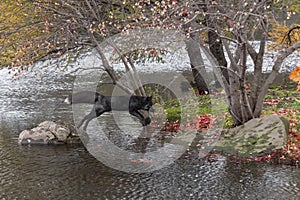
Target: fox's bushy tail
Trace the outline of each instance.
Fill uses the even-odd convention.
[[[89,104],[95,104],[95,103],[101,95],[99,93],[90,91],[82,91],[68,96],[65,100],[64,102],[68,104],[86,103]]]

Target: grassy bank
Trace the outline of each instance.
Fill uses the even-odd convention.
[[[298,166],[300,162],[300,93],[296,89],[296,85],[292,82],[286,79],[285,80],[284,84],[275,84],[271,86],[265,99],[262,117],[271,114],[276,114],[288,119],[290,123],[289,138],[287,144],[279,150],[275,150],[271,153],[260,157],[248,158],[243,160],[261,161],[279,164],[286,164]],[[197,96],[196,98],[184,105],[185,106],[189,107],[189,109],[183,110],[183,105],[177,99],[163,102],[163,109],[166,121],[163,122],[163,129],[167,131],[176,131],[183,128],[189,128],[202,130],[206,130],[212,127],[217,126],[215,127],[230,128],[232,125],[232,120],[227,110],[227,106],[225,102],[211,96]],[[238,157],[232,156],[230,158],[239,159]]]

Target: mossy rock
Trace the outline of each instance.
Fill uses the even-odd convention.
[[[230,154],[235,154],[241,157],[254,157],[268,154],[275,149],[280,149],[286,144],[288,136],[289,128],[289,122],[285,118],[274,115],[270,115],[263,118],[259,118],[253,119],[249,121],[243,125],[230,129],[227,134],[226,134],[217,142],[215,147],[216,151],[218,151]]]

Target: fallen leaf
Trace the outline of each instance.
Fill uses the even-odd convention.
[[[289,76],[289,78],[295,82],[300,82],[300,66],[296,66],[296,69],[291,72]]]

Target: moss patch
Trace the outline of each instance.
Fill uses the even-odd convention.
[[[215,149],[219,151],[225,152],[230,154],[235,153],[242,157],[251,157],[260,155],[264,153],[266,154],[270,152],[274,149],[277,149],[281,147],[286,143],[287,139],[288,132],[286,132],[286,124],[282,122],[281,118],[275,115],[271,115],[261,119],[253,119],[241,126],[231,129],[228,134],[221,138],[219,142],[217,142]]]

